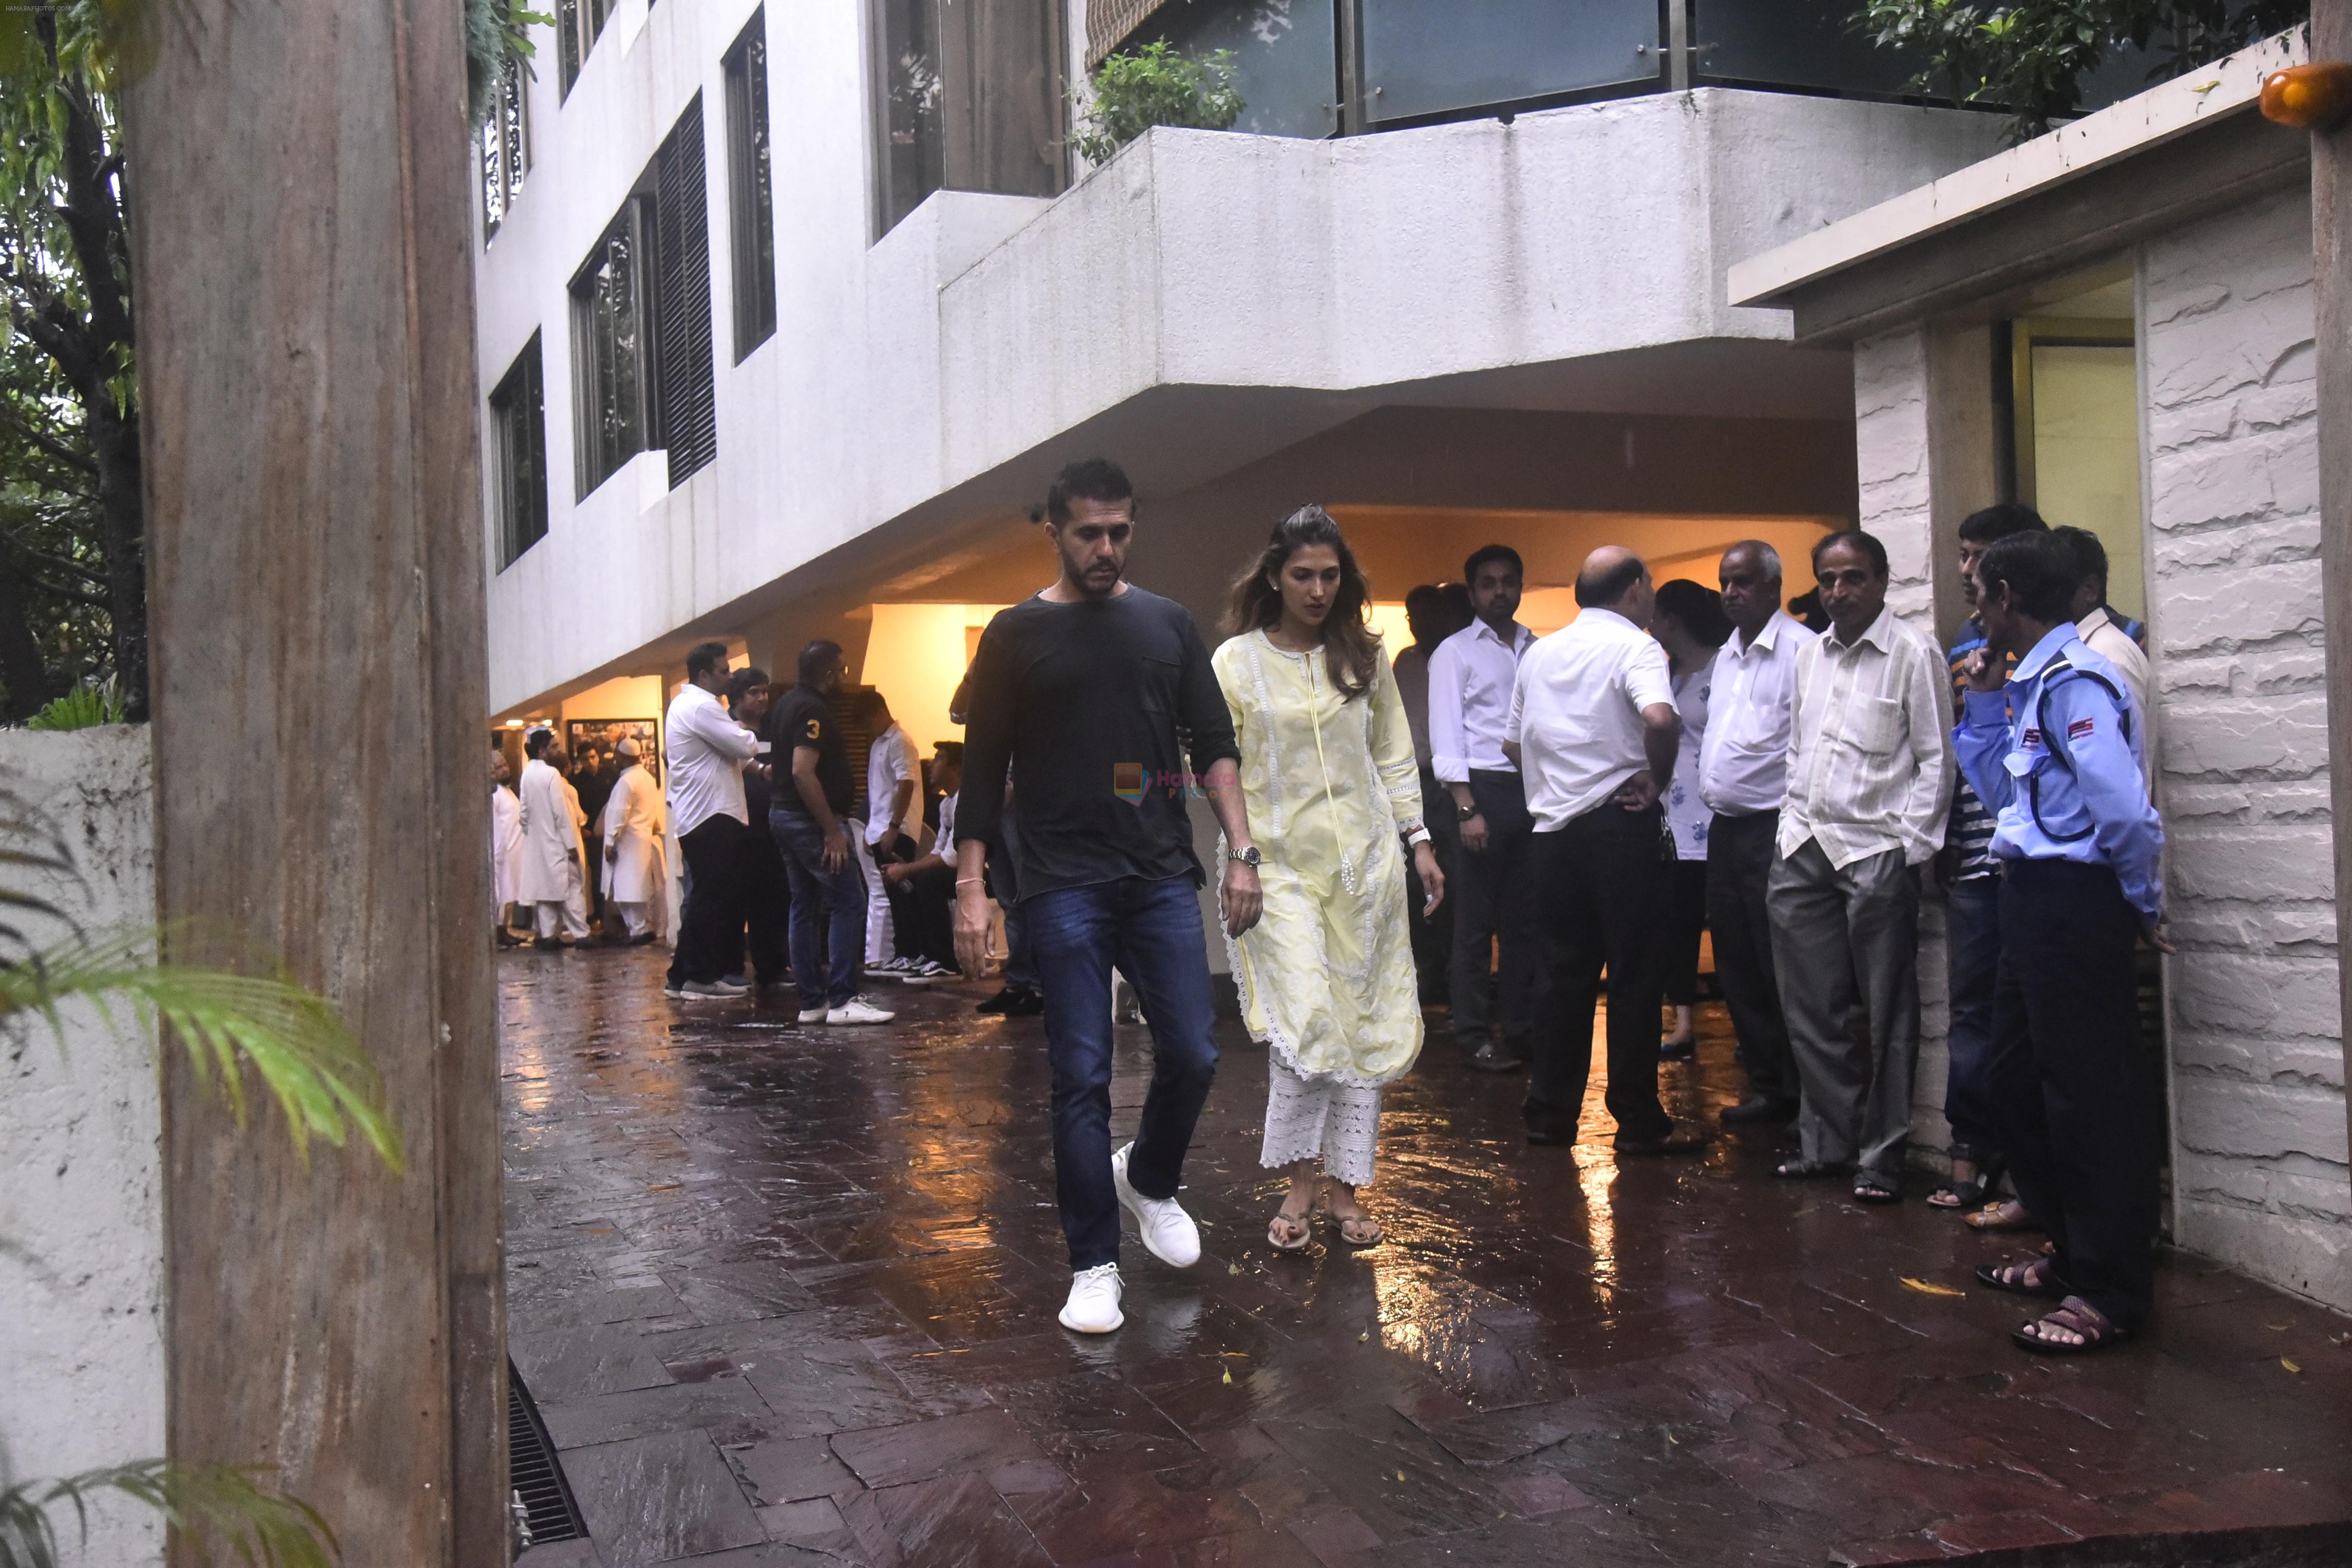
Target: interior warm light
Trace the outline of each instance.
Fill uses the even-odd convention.
[[[509,730],[519,730],[524,727],[525,721],[518,719],[511,719],[505,721],[503,727]]]
[[[2280,69],[2265,79],[2260,97],[2260,107],[2264,117],[2275,122],[2303,130],[2328,130],[2342,122],[2352,111],[2352,65],[2330,62],[2302,65]]]

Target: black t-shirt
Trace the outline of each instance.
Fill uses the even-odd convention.
[[[769,716],[765,737],[771,743],[770,761],[777,772],[773,800],[777,809],[806,813],[797,785],[791,782],[796,747],[812,747],[817,752],[816,776],[828,805],[838,816],[849,814],[854,796],[845,743],[836,720],[824,694],[803,684],[796,685],[776,701]]]
[[[982,635],[970,674],[964,781],[957,809],[956,837],[998,843],[1008,769],[1013,782],[1021,897],[1127,878],[1203,877],[1192,843],[1179,729],[1188,733],[1193,784],[1218,760],[1239,758],[1231,718],[1193,619],[1181,605],[1132,586],[1116,598],[1059,603],[1035,596],[997,614]]]

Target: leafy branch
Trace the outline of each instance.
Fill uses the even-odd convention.
[[[1131,51],[1123,50],[1108,57],[1090,78],[1091,100],[1072,95],[1082,120],[1070,142],[1090,163],[1104,163],[1119,149],[1155,125],[1229,131],[1247,106],[1233,84],[1232,50],[1217,50],[1198,62],[1172,50],[1165,41],[1156,41]]]
[[[2309,0],[1866,0],[1854,24],[1881,47],[1915,51],[1931,63],[1911,84],[1916,91],[2011,110],[2011,141],[2029,140],[2081,113],[2084,79],[2124,48],[2155,50],[2151,80],[2175,77],[2309,18]]]
[[[0,1491],[0,1568],[58,1568],[59,1544],[53,1516],[70,1507],[81,1540],[87,1540],[90,1504],[107,1491],[125,1495],[162,1514],[171,1530],[203,1548],[212,1542],[224,1542],[247,1568],[331,1568],[337,1551],[335,1538],[322,1517],[308,1504],[262,1487],[259,1469],[220,1465],[179,1465],[152,1458],[58,1479],[25,1481]]]

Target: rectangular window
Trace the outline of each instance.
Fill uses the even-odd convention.
[[[583,499],[638,452],[667,447],[672,487],[714,459],[716,446],[708,225],[701,107],[698,97],[690,103],[571,284],[574,350],[576,488]]]
[[[737,363],[772,334],[777,325],[773,216],[769,136],[768,94],[763,8],[757,11],[725,58],[734,324],[734,356]]]
[[[493,104],[480,132],[481,174],[485,242],[496,234],[520,190],[530,159],[525,83],[520,63],[510,58],[502,66]]]
[[[576,489],[583,499],[628,459],[655,443],[658,425],[650,289],[646,261],[653,228],[651,195],[633,194],[601,239],[572,287],[574,336]]]
[[[556,13],[562,94],[567,97],[617,0],[558,0]]]
[[[494,429],[493,453],[499,571],[510,564],[548,531],[548,506],[541,339],[536,333],[488,397]]]
[[[1051,196],[1066,184],[1062,77],[1062,7],[1053,0],[875,0],[875,28],[877,232],[887,232],[933,192],[940,188]]]

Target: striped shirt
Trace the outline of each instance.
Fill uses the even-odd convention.
[[[1953,766],[1939,655],[1928,640],[1888,608],[1852,644],[1832,632],[1799,650],[1795,673],[1789,794],[1780,818],[1778,849],[1784,858],[1813,838],[1835,868],[1841,868],[1889,850],[1900,849],[1907,865],[1931,859],[1942,842]]]
[[[1945,843],[1958,851],[1958,866],[1953,879],[1963,880],[1993,875],[1997,869],[1990,852],[1995,819],[1964,775],[1958,777]],[[1971,615],[1963,624],[1949,649],[1948,663],[1955,721],[1964,716],[1967,687],[1966,664],[1973,654],[1988,645],[1979,618]],[[2011,656],[2007,662],[2008,670],[2013,674],[2016,660]]]

